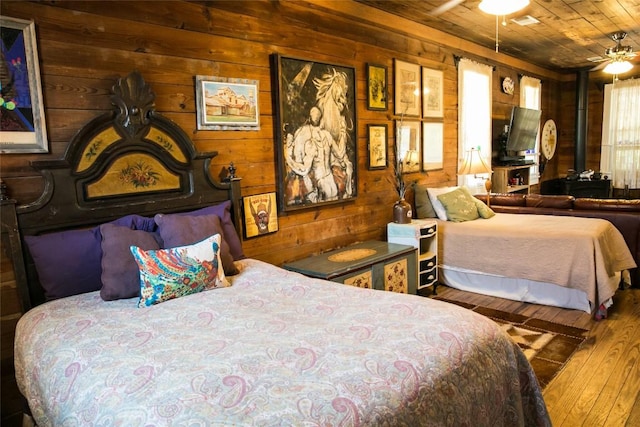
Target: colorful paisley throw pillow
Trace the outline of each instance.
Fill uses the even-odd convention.
[[[143,250],[136,246],[130,248],[140,271],[140,299],[137,307],[148,307],[172,299],[200,292],[206,290],[230,286],[225,276],[220,256],[220,234],[215,234],[198,243],[191,245],[159,250]]]

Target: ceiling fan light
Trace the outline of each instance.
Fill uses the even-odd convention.
[[[620,74],[627,72],[633,68],[633,66],[630,62],[617,60],[618,61],[613,61],[606,65],[606,66],[603,70],[604,73],[611,74],[615,75]]]
[[[521,10],[529,4],[529,0],[482,0],[479,5],[480,10],[486,13],[498,16],[508,15],[517,11]]]

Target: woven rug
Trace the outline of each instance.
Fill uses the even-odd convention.
[[[587,337],[587,330],[533,318],[521,315],[446,299],[437,296],[433,298],[461,306],[488,317],[498,323],[521,348],[532,366],[541,387],[544,388],[560,370]]]

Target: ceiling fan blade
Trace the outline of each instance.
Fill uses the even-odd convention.
[[[442,14],[446,12],[456,6],[464,2],[466,0],[449,0],[449,1],[434,9],[429,13],[431,16],[437,16]]]
[[[599,63],[599,64],[589,70],[590,71],[598,71],[603,69],[612,61],[610,60],[606,60]]]

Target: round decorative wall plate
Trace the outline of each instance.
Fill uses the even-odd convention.
[[[542,152],[544,156],[549,161],[554,155],[557,143],[557,129],[554,120],[549,119],[544,124],[541,136],[541,146]]]
[[[509,77],[505,77],[502,81],[502,89],[504,93],[511,95],[514,93],[514,89],[515,85],[513,80]]]

